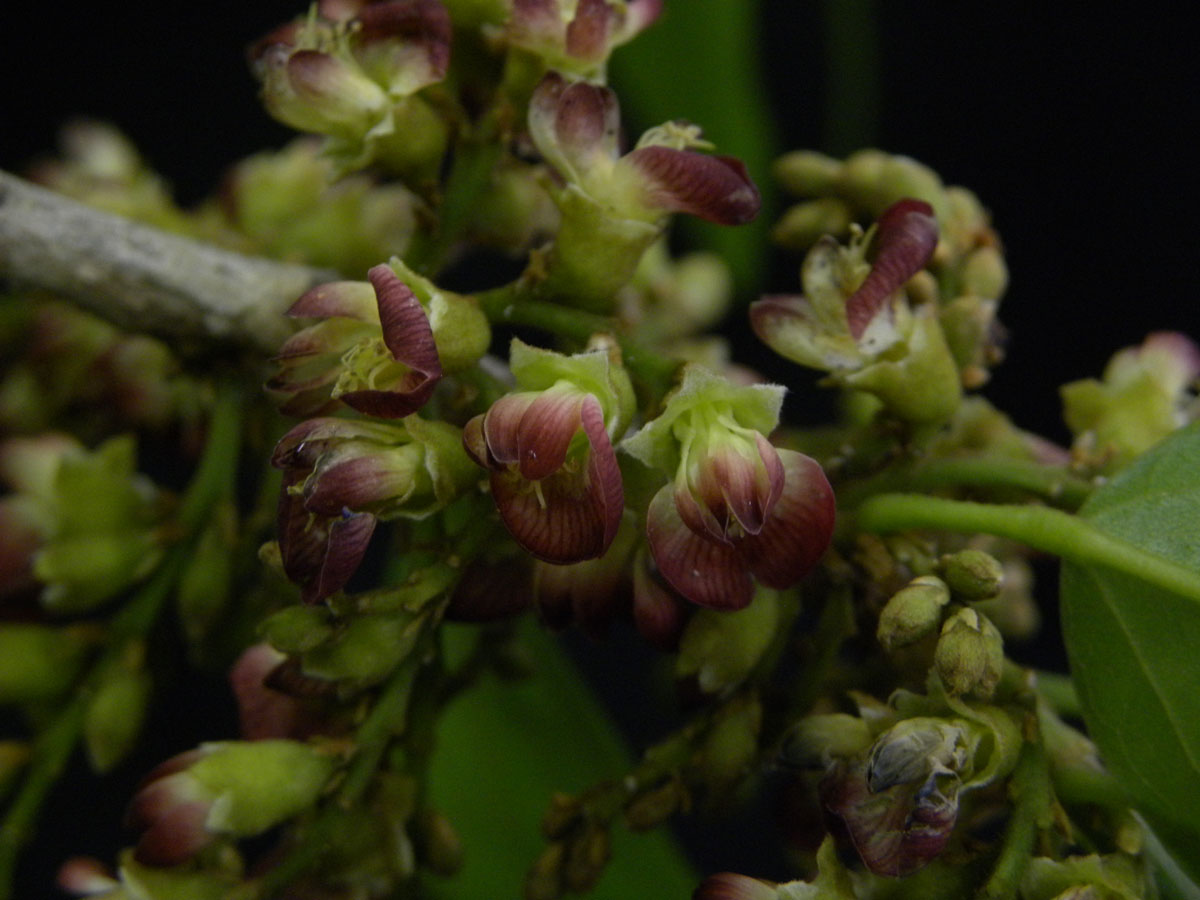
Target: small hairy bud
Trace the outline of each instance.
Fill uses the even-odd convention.
[[[967,549],[942,557],[939,564],[942,576],[951,591],[957,598],[968,601],[980,600],[996,596],[1003,586],[1004,576],[1003,566],[994,556],[981,550]]]
[[[970,695],[983,699],[990,699],[1000,679],[1004,656],[1002,635],[989,620],[973,608],[964,608],[959,610],[944,623],[935,653],[934,668],[951,696]]]
[[[950,591],[946,583],[936,576],[928,575],[914,579],[890,599],[881,613],[877,630],[877,637],[881,645],[888,651],[915,643],[936,630],[941,621],[943,610],[950,598]]]

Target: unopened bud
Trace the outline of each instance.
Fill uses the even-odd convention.
[[[774,243],[788,249],[800,251],[807,249],[819,239],[828,234],[838,236],[845,234],[853,220],[852,210],[845,202],[835,197],[822,197],[790,207],[772,229],[771,238]]]
[[[34,576],[46,584],[41,599],[43,606],[56,613],[77,613],[89,611],[146,577],[161,558],[161,547],[151,531],[122,531],[118,532],[80,534],[55,539],[41,550],[34,559]]]
[[[152,685],[151,677],[139,663],[115,666],[103,677],[85,712],[83,731],[84,742],[92,768],[98,773],[108,772],[126,757],[135,746],[143,724]]]
[[[1003,254],[996,246],[983,246],[972,251],[964,263],[961,285],[962,292],[992,299],[1000,299],[1004,294],[1008,285],[1008,269]]]
[[[777,159],[772,166],[772,174],[776,181],[788,192],[800,196],[815,196],[825,194],[834,189],[837,184],[843,165],[841,161],[814,151],[794,151],[785,154]]]
[[[347,681],[358,688],[378,683],[388,676],[399,662],[412,652],[425,624],[425,617],[415,617],[407,613],[363,615],[350,619],[331,640],[302,655],[302,670],[305,675],[335,681]]]
[[[642,791],[633,797],[626,806],[624,812],[626,823],[631,830],[642,831],[654,828],[661,824],[683,806],[686,800],[686,789],[678,778],[672,777],[660,784]]]
[[[780,753],[780,760],[789,765],[807,769],[824,769],[833,759],[853,757],[871,744],[872,734],[869,726],[864,719],[844,713],[809,715],[794,724],[785,735]]]
[[[52,699],[62,694],[72,686],[88,654],[90,642],[85,630],[74,627],[62,628],[32,624],[0,623],[0,705]]]
[[[751,603],[743,609],[735,611],[700,609],[690,619],[681,638],[675,673],[677,678],[693,678],[703,694],[714,695],[733,689],[751,673],[774,638],[780,619],[780,597],[777,591],[760,589]]]
[[[944,623],[935,653],[934,664],[935,669],[950,696],[971,695],[983,699],[991,698],[1000,679],[1004,658],[1003,639],[996,627],[984,616],[971,607],[959,610]]]
[[[226,501],[217,506],[197,541],[193,553],[180,579],[176,594],[176,601],[180,619],[185,633],[191,642],[198,643],[206,637],[218,621],[229,600],[236,535],[236,512],[231,501]]]
[[[939,564],[943,579],[957,598],[967,601],[980,600],[996,596],[1001,590],[1004,580],[1004,569],[1000,561],[990,554],[978,549],[967,549],[942,557]]]
[[[949,589],[944,581],[936,576],[919,576],[890,598],[880,615],[877,631],[877,637],[881,645],[888,651],[915,643],[935,631],[940,624],[944,608],[950,600]]]
[[[610,834],[606,826],[591,825],[570,843],[564,870],[564,878],[566,886],[570,891],[581,894],[588,893],[598,882],[612,855]]]
[[[865,149],[847,158],[841,171],[839,182],[840,189],[856,203],[864,207],[872,217],[877,216],[887,208],[903,198],[915,198],[929,203],[934,209],[940,222],[947,219],[947,200],[941,179],[932,169],[908,157],[891,155],[875,149]]]
[[[762,718],[762,707],[757,695],[739,697],[721,709],[704,740],[700,753],[701,775],[714,793],[721,793],[735,786],[749,773],[758,753],[758,741]]]
[[[895,785],[924,782],[932,775],[958,773],[963,771],[970,759],[970,740],[963,727],[950,721],[928,717],[916,717],[903,720],[879,736],[871,748],[867,765],[867,784],[872,793],[883,791]]]
[[[299,605],[288,607],[269,616],[259,626],[259,633],[263,639],[279,652],[290,655],[307,652],[328,640],[334,632],[328,611],[322,606]]]
[[[534,862],[526,874],[523,887],[524,900],[558,900],[564,893],[563,878],[567,852],[566,845],[561,841],[556,841],[547,845]]]
[[[973,294],[967,294],[955,298],[940,309],[938,318],[947,344],[960,371],[964,386],[973,389],[981,386],[988,378],[988,366],[996,363],[1002,355],[997,338],[996,313],[997,301]]]

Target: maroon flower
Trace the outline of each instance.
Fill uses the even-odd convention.
[[[819,464],[799,452],[777,449],[762,435],[776,426],[783,389],[772,385],[737,386],[694,365],[686,370],[683,382],[659,416],[621,446],[648,465],[674,473],[674,479],[654,496],[648,508],[646,530],[653,559],[662,577],[679,593],[696,604],[721,609],[740,609],[754,597],[754,577],[769,588],[790,588],[815,566],[832,537],[835,509],[833,493]]]
[[[586,75],[602,70],[612,49],[626,42],[655,21],[662,11],[662,0],[632,0],[620,4],[610,3],[605,0],[578,0],[570,18],[564,15],[562,0],[511,0],[512,12],[506,30],[507,42],[543,57],[549,67]]]
[[[621,477],[611,439],[606,429],[601,402],[593,395],[566,384],[543,391],[516,392],[498,400],[486,413],[469,421],[464,431],[464,445],[471,458],[489,470],[493,497],[503,522],[518,543],[539,559],[553,563],[573,563],[602,556],[616,535],[624,503]]]
[[[761,204],[760,194],[739,159],[702,153],[693,148],[704,147],[697,127],[673,122],[647,132],[633,151],[621,156],[619,145],[619,109],[615,95],[609,88],[585,82],[569,82],[556,72],[548,73],[535,91],[530,103],[529,126],[535,144],[560,177],[606,210],[609,216],[653,223],[674,212],[684,212],[724,225],[746,224],[756,216]]]
[[[324,319],[287,339],[275,360],[280,372],[266,384],[283,412],[292,415],[310,415],[332,409],[338,400],[363,413],[384,418],[399,418],[415,412],[430,398],[443,371],[428,316],[411,290],[388,265],[381,264],[368,271],[369,282],[336,282],[317,286],[299,298],[287,312],[291,317]]]

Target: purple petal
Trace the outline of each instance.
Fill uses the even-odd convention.
[[[785,474],[777,452],[767,439],[755,432],[756,458],[749,459],[730,446],[713,453],[701,473],[701,493],[709,507],[719,519],[723,519],[725,534],[729,536],[730,516],[739,524],[743,532],[751,535],[760,533],[784,486]],[[715,508],[712,500],[718,501],[721,513]],[[735,530],[734,538],[741,537]]]
[[[519,470],[522,476],[532,481],[539,480],[558,470],[564,464],[571,442],[581,425],[581,409],[586,398],[594,400],[590,395],[583,395],[573,390],[548,390],[539,394],[529,405],[520,420],[517,431],[517,454]]]
[[[748,223],[756,217],[761,206],[761,196],[740,160],[726,156],[714,156],[652,144],[632,151],[621,161],[637,168],[645,181],[645,202],[647,206],[669,212],[685,212],[719,224],[736,225]]]
[[[735,549],[701,536],[687,527],[676,509],[673,490],[666,485],[654,497],[647,512],[647,536],[654,562],[666,581],[679,593],[692,602],[715,609],[740,609],[749,604],[753,596],[753,583],[743,561]]]
[[[809,457],[795,451],[777,450],[785,475],[784,487],[770,515],[759,534],[745,536],[737,547],[751,570],[764,585],[779,589],[791,587],[812,570],[826,550],[832,537],[836,507],[833,491],[821,467]]]
[[[605,428],[603,414],[599,401],[589,394],[584,400],[580,413],[582,425],[590,444],[587,471],[588,485],[593,504],[599,513],[604,524],[600,555],[604,553],[612,542],[619,527],[623,508],[623,483],[614,448]]]
[[[407,49],[417,48],[424,58],[428,69],[428,83],[441,80],[448,69],[452,28],[449,13],[439,0],[392,0],[394,1],[367,5],[357,16],[358,27],[354,33],[355,40],[365,47],[381,42],[394,43]]]
[[[612,32],[616,11],[604,0],[579,0],[574,17],[568,25],[566,31],[566,50],[569,55],[578,59],[600,62],[608,56],[610,36]]]
[[[697,888],[691,900],[776,900],[778,893],[777,888],[768,882],[735,873],[724,872],[707,876]]]
[[[882,213],[877,222],[875,260],[869,273],[858,289],[845,303],[851,335],[857,340],[884,306],[888,297],[925,266],[934,253],[938,242],[938,228],[932,207],[922,200],[904,199],[894,204]]]
[[[285,314],[294,318],[318,318],[341,317],[369,323],[378,322],[375,292],[368,283],[360,281],[343,281],[320,284],[310,289],[294,302]]]
[[[865,762],[859,761],[853,764],[837,763],[822,780],[819,791],[823,805],[837,820],[867,868],[876,875],[902,877],[920,869],[940,854],[951,836],[958,814],[957,790],[952,790],[949,797],[927,789],[920,783],[898,785],[877,793],[871,793],[867,784]]]
[[[677,594],[659,581],[656,572],[651,572],[647,561],[640,555],[634,564],[634,589],[632,615],[639,634],[653,645],[666,652],[675,651],[686,620],[685,605]]]
[[[506,395],[495,402],[484,416],[482,422],[482,431],[488,453],[488,463],[481,463],[493,468],[497,465],[514,465],[520,463],[520,427],[523,417],[530,406],[537,398],[539,394],[532,392],[520,392]]]
[[[332,518],[314,515],[304,508],[304,500],[287,490],[303,478],[302,474],[292,470],[285,472],[277,514],[277,529],[283,566],[289,579],[300,586],[304,603],[316,603],[343,588],[360,564],[365,553],[376,523],[375,517],[367,513],[347,514]]]

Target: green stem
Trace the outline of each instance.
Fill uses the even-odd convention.
[[[369,714],[357,731],[355,738],[355,755],[338,795],[339,803],[346,808],[354,806],[362,797],[392,739],[402,733],[406,726],[407,713],[423,652],[419,646],[394,672]]]
[[[1019,885],[1031,858],[1038,830],[1049,816],[1052,794],[1047,757],[1040,740],[1024,743],[1008,789],[1014,806],[1004,838],[999,856],[988,881],[978,895],[981,900],[1009,900],[1016,897]]]
[[[1064,804],[1092,804],[1119,811],[1125,811],[1131,809],[1129,795],[1114,778],[1106,772],[1079,764],[1052,766],[1051,777],[1056,797]]]
[[[946,488],[968,488],[1024,491],[1066,509],[1076,510],[1089,496],[1094,486],[1065,467],[1044,465],[1025,460],[982,458],[951,458],[927,461],[897,472],[888,471],[860,482],[852,482],[839,492],[839,501],[845,507],[851,507],[869,496],[885,492],[916,492]]]
[[[633,338],[619,334],[617,323],[611,318],[544,301],[524,299],[527,292],[524,280],[520,279],[512,283],[474,296],[491,323],[528,326],[584,343],[595,334],[606,333],[614,336],[621,346],[623,363],[635,379],[652,388],[656,396],[661,397],[672,384],[680,363],[651,350]]]
[[[854,520],[859,529],[869,532],[884,533],[914,529],[931,529],[970,533],[984,533],[1012,539],[1076,563],[1101,566],[1118,571],[1181,596],[1200,601],[1200,575],[1185,567],[1100,531],[1085,520],[1059,510],[1029,505],[993,505],[906,494],[883,494],[868,499],[855,511]]]
[[[1037,692],[1042,696],[1059,715],[1076,718],[1082,718],[1082,710],[1077,690],[1072,679],[1066,675],[1043,671],[1037,671],[1035,684]]]
[[[110,623],[110,642],[74,696],[37,739],[35,753],[23,783],[0,826],[0,900],[10,900],[18,853],[33,834],[36,819],[47,795],[61,775],[81,735],[85,714],[95,688],[110,668],[121,663],[130,642],[145,638],[173,589],[190,556],[194,537],[205,520],[210,507],[228,488],[234,474],[238,454],[241,418],[240,391],[232,383],[222,387],[213,413],[205,453],[182,500],[177,519],[184,538],[170,549],[154,573]]]

